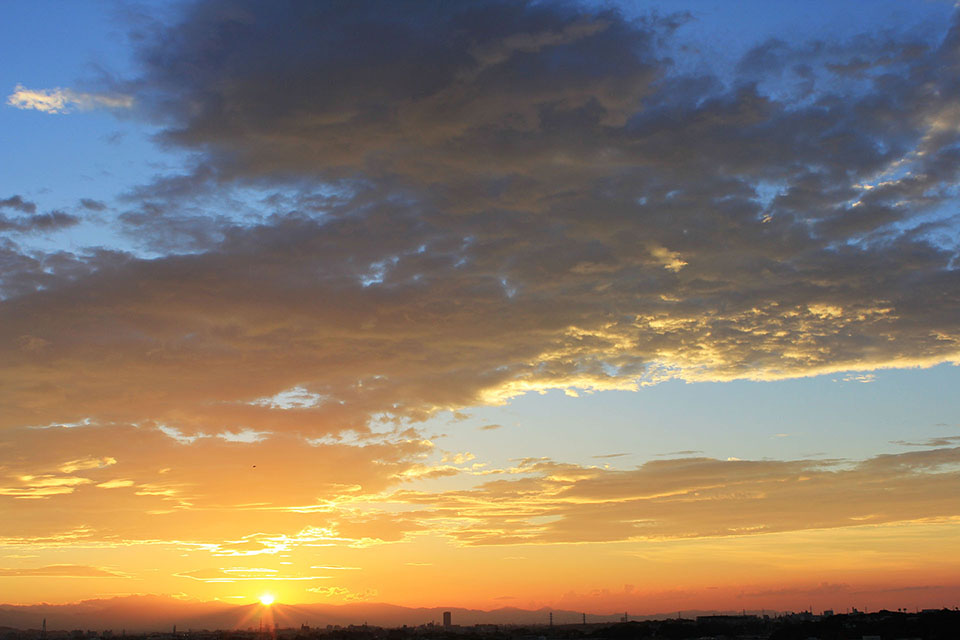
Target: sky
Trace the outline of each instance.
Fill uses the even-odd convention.
[[[0,438],[0,600],[9,604],[60,603],[144,593],[247,604],[270,592],[281,603],[381,602],[407,606],[563,608],[590,612],[955,606],[960,600],[960,297],[958,193],[960,154],[960,16],[951,2],[324,2],[61,2],[12,0],[0,30]]]

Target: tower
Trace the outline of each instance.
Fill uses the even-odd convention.
[[[443,627],[448,628],[452,626],[452,613],[449,611],[443,611]]]

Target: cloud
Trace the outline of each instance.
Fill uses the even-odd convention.
[[[725,536],[746,536],[777,532],[846,527],[930,519],[960,517],[950,486],[960,487],[960,447],[881,456],[858,462],[801,460],[789,461],[715,460],[707,457],[651,461],[631,470],[616,470],[539,460],[523,461],[526,477],[490,481],[472,489],[434,493],[401,490],[391,494],[390,500],[423,506],[420,518],[447,524],[447,534],[466,545],[602,542],[649,539],[680,539]]]
[[[38,532],[34,535],[25,536],[7,535],[0,537],[0,545],[13,548],[31,547],[42,548],[60,548],[78,545],[90,540],[95,533],[87,526],[81,526],[73,529],[65,530],[58,533],[44,532]]]
[[[107,207],[105,203],[95,200],[87,198],[82,198],[80,201],[80,205],[85,209],[92,211],[104,211]]]
[[[0,496],[9,496],[22,499],[42,499],[55,496],[73,493],[78,486],[90,483],[90,479],[74,476],[59,476],[51,474],[42,474],[38,475],[23,475],[16,478],[16,482],[11,486],[0,486]]]
[[[36,549],[159,545],[205,553],[218,558],[277,557],[297,550],[326,547],[359,548],[402,542],[427,533],[444,536],[461,545],[600,542],[742,536],[811,529],[875,526],[879,524],[960,517],[951,487],[960,488],[960,448],[928,449],[855,461],[821,460],[721,460],[699,457],[660,459],[627,470],[578,465],[537,458],[521,459],[508,469],[470,469],[428,462],[430,455],[440,458],[434,447],[395,436],[379,443],[314,445],[301,436],[275,433],[255,444],[206,437],[186,446],[150,427],[90,426],[86,427],[13,430],[4,437],[17,444],[18,459],[5,460],[0,496],[11,519],[0,546]],[[480,482],[455,491],[400,484],[450,472]],[[37,499],[51,500],[45,519],[29,519]],[[76,522],[96,522],[96,527],[70,528]],[[102,489],[111,489],[110,500],[104,503]],[[45,468],[35,461],[43,459],[55,461]],[[62,468],[74,468],[74,475],[63,475]],[[131,521],[129,513],[146,514]]]
[[[931,438],[917,442],[913,442],[901,440],[890,441],[891,443],[903,446],[932,448],[930,447],[949,447],[956,446],[960,441],[960,436],[943,436]]]
[[[194,570],[178,573],[177,576],[209,583],[228,583],[246,581],[309,581],[329,578],[329,576],[316,575],[282,574],[277,570],[268,568],[256,568],[230,567],[232,568]]]
[[[82,220],[78,217],[61,211],[54,210],[50,212],[12,218],[0,214],[0,232],[7,231],[21,233],[38,233],[55,231],[75,226]]]
[[[843,377],[840,381],[845,382],[849,382],[870,383],[875,382],[876,378],[875,374],[861,374],[849,373]]]
[[[307,591],[317,594],[321,597],[330,599],[341,600],[351,602],[368,600],[377,596],[379,592],[375,589],[367,589],[361,592],[354,592],[346,588],[337,586],[321,586],[307,588]]]
[[[24,110],[35,110],[50,114],[64,114],[76,110],[85,111],[99,108],[114,109],[128,109],[133,106],[134,100],[132,96],[117,94],[102,94],[78,92],[70,89],[58,88],[43,90],[33,90],[18,84],[15,88],[14,92],[7,97],[7,105]]]
[[[12,208],[27,214],[32,214],[36,212],[36,203],[24,200],[19,194],[0,200],[0,208]]]
[[[148,544],[180,540],[171,546],[198,549],[217,557],[275,556],[300,547],[341,546],[368,546],[401,540],[424,527],[414,517],[362,513],[351,505],[362,499],[371,499],[400,482],[398,477],[406,470],[421,464],[434,448],[393,433],[359,443],[314,445],[298,434],[273,434],[258,442],[232,442],[219,438],[202,438],[189,445],[181,444],[150,425],[88,425],[70,428],[16,429],[0,432],[0,450],[10,443],[17,456],[6,456],[0,468],[0,497],[9,520],[0,545],[27,546],[38,549],[103,545],[107,548],[128,543]],[[36,518],[38,499],[47,501],[44,518]],[[265,529],[250,523],[270,523]]]
[[[792,596],[835,595],[851,593],[850,585],[824,582],[814,587],[797,587],[777,589],[771,589],[749,592],[745,592],[738,594],[738,598],[763,598],[773,596]]]
[[[178,22],[143,40],[140,75],[118,87],[161,124],[164,141],[196,152],[197,170],[133,189],[122,223],[138,240],[167,255],[144,261],[116,251],[42,258],[9,249],[1,287],[19,301],[0,310],[4,336],[35,336],[49,345],[37,356],[0,347],[11,380],[29,370],[44,382],[11,386],[2,422],[9,425],[77,421],[155,421],[190,434],[304,428],[317,434],[366,428],[373,415],[417,421],[440,410],[500,402],[525,391],[631,389],[671,378],[690,380],[774,379],[953,362],[960,358],[957,296],[956,244],[943,217],[960,164],[950,103],[952,36],[908,56],[883,57],[889,43],[830,50],[831,61],[877,51],[877,70],[897,68],[897,84],[882,73],[855,86],[821,85],[813,102],[788,100],[762,83],[699,83],[674,71],[657,46],[671,28],[655,20],[632,22],[612,11],[530,3],[367,5],[236,4],[232,13],[203,2],[186,6]],[[257,403],[296,390],[323,402],[286,407]],[[210,197],[227,211],[239,200],[257,213],[237,218],[209,209]],[[750,64],[748,74],[774,74],[774,68]],[[253,182],[261,194],[255,203],[243,191]],[[43,392],[44,385],[63,390],[57,398]]]
[[[71,227],[79,223],[81,219],[76,216],[56,210],[45,213],[36,214],[37,206],[34,202],[26,200],[21,195],[15,195],[4,199],[0,200],[0,209],[12,209],[26,215],[17,216],[13,218],[0,214],[0,232],[6,231],[20,233],[48,232]]]
[[[134,486],[135,483],[131,480],[121,479],[113,479],[108,481],[100,483],[96,485],[99,488],[109,489],[120,488],[124,488]]]
[[[59,470],[64,473],[72,473],[76,471],[98,469],[117,464],[117,459],[110,457],[95,458],[88,457],[66,462],[59,467]]]
[[[33,577],[56,578],[124,578],[128,576],[118,572],[102,568],[81,565],[60,564],[34,568],[0,568],[0,577]]]

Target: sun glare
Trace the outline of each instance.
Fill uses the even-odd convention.
[[[275,597],[271,594],[267,593],[260,596],[259,599],[262,604],[266,606],[269,606],[274,603]]]

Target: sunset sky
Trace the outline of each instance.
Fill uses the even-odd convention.
[[[381,602],[409,606],[563,608],[586,612],[956,606],[960,599],[960,9],[937,0],[520,2],[77,1],[4,1],[0,23],[0,552],[0,604],[62,603],[139,593],[246,604],[269,592],[281,603]]]

